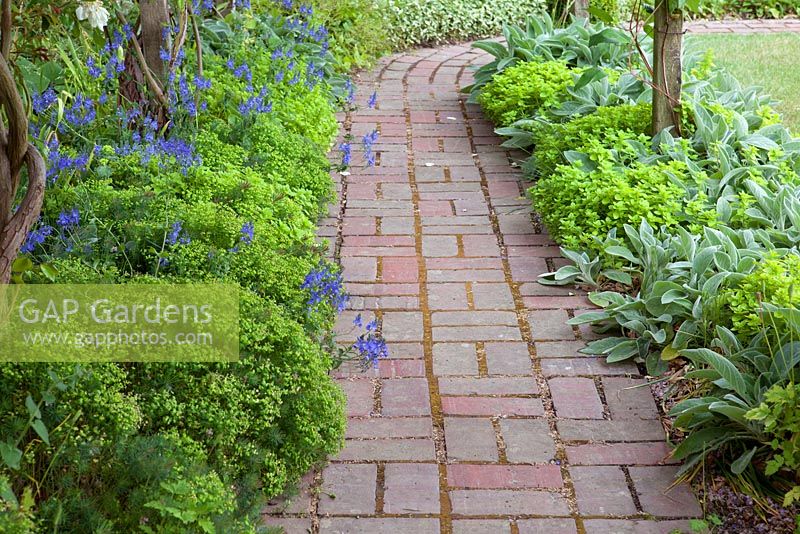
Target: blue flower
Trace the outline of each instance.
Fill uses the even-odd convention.
[[[370,134],[367,134],[362,137],[362,141],[364,148],[365,154],[365,158],[368,166],[370,167],[374,166],[376,162],[375,155],[373,151],[373,145],[377,142],[379,135],[377,130],[373,130]]]
[[[48,236],[52,234],[53,230],[51,226],[45,225],[28,233],[26,240],[20,249],[20,252],[28,254],[34,251],[35,247],[42,244]]]
[[[69,211],[62,211],[59,215],[57,219],[57,224],[63,229],[67,229],[79,226],[80,222],[80,214],[78,208],[74,208]]]
[[[96,117],[96,112],[94,102],[89,98],[79,93],[75,97],[72,105],[69,109],[65,111],[64,116],[65,120],[74,127],[86,126],[92,123]]]
[[[254,222],[246,222],[242,227],[240,231],[241,235],[240,237],[240,241],[245,244],[248,245],[252,243],[254,238]]]
[[[351,161],[351,147],[350,143],[345,142],[340,145],[339,149],[342,153],[342,165],[346,167],[350,165]]]
[[[353,325],[360,328],[361,326],[362,328],[363,323],[361,314],[359,313],[355,318],[353,322]]]
[[[178,241],[180,234],[182,230],[182,221],[177,221],[172,224],[171,231],[167,235],[166,239],[166,243],[170,245],[175,245]]]
[[[197,90],[207,90],[211,88],[211,79],[204,78],[199,76],[195,76],[194,81],[195,86]]]
[[[368,105],[370,109],[374,109],[376,107],[377,103],[377,91],[376,91],[374,92],[373,92],[368,101]]]
[[[364,368],[377,367],[379,359],[388,357],[388,348],[385,340],[376,333],[377,326],[374,321],[367,325],[367,332],[359,336],[353,346],[354,349],[362,360],[362,364]]]
[[[97,79],[102,75],[102,71],[96,63],[95,58],[91,56],[87,58],[86,63],[87,69],[89,74],[92,78]]]
[[[40,94],[34,93],[32,97],[32,104],[34,113],[38,115],[41,114],[51,107],[57,100],[57,95],[52,88],[49,88]]]
[[[313,269],[306,277],[301,288],[309,291],[309,298],[307,302],[307,307],[309,312],[313,310],[321,303],[326,303],[330,305],[339,312],[343,311],[346,307],[349,298],[344,289],[344,285],[342,277],[340,273],[333,272],[327,264],[320,264],[317,268]]]

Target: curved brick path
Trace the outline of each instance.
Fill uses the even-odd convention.
[[[340,372],[337,379],[348,394],[349,425],[345,449],[320,473],[310,474],[299,498],[270,508],[269,524],[283,525],[289,533],[446,533],[467,534],[666,533],[676,528],[688,531],[688,518],[700,515],[699,504],[684,485],[667,491],[677,467],[665,464],[668,449],[651,392],[632,364],[608,366],[601,360],[576,353],[592,332],[567,326],[564,321],[589,307],[585,296],[536,284],[538,275],[560,264],[558,248],[540,231],[525,199],[520,174],[477,107],[465,104],[457,89],[471,82],[469,65],[489,61],[483,54],[464,45],[418,51],[384,60],[376,72],[359,82],[362,95],[378,89],[379,105],[344,120],[345,128],[358,138],[378,126],[377,165],[340,178],[341,205],[334,208],[320,231],[334,243],[333,254],[343,264],[354,311],[344,313],[339,330],[343,341],[353,338],[351,322],[357,312],[378,318],[392,355],[372,374]]]

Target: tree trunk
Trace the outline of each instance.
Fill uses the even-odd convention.
[[[661,0],[655,9],[654,18],[653,77],[653,88],[652,125],[654,135],[671,126],[672,135],[680,136],[680,103],[682,83],[682,68],[681,64],[683,29],[683,18],[682,13],[670,13],[668,5],[669,0]]]
[[[584,19],[589,18],[589,14],[588,10],[589,6],[589,0],[574,0],[573,7],[573,13],[576,19]]]
[[[0,44],[0,104],[5,112],[5,121],[0,120],[0,284],[8,284],[11,278],[13,263],[30,230],[39,218],[45,187],[45,164],[43,158],[34,146],[28,143],[28,125],[26,111],[19,93],[8,59],[11,49],[10,15],[11,11],[11,0],[2,0],[2,26],[3,32]],[[15,205],[22,181],[22,168],[27,169],[27,180],[25,194],[18,206]]]
[[[163,32],[165,28],[169,26],[169,11],[167,0],[140,0],[140,15],[142,48],[146,64],[157,79],[163,82],[166,78],[166,64],[161,58],[161,50],[166,47]]]

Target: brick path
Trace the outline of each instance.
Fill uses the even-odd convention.
[[[457,89],[471,82],[468,65],[488,61],[484,54],[463,45],[418,51],[385,59],[375,73],[359,82],[364,99],[377,87],[380,105],[346,120],[345,128],[358,138],[379,125],[378,165],[340,178],[341,207],[334,208],[320,231],[331,239],[334,254],[344,267],[353,309],[341,317],[340,340],[353,339],[351,323],[356,313],[377,317],[392,354],[372,373],[340,371],[336,378],[348,394],[349,425],[345,449],[321,472],[310,474],[299,498],[270,507],[267,523],[284,526],[289,533],[447,533],[466,534],[667,533],[677,528],[688,532],[688,518],[701,514],[697,501],[685,485],[668,490],[677,468],[665,460],[668,450],[654,400],[637,367],[631,364],[608,366],[602,360],[576,352],[593,333],[565,325],[566,320],[590,307],[583,293],[537,285],[537,276],[561,264],[558,248],[539,227],[523,194],[526,183],[477,107],[465,104]]]
[[[709,21],[704,20],[692,21],[687,23],[687,28],[690,33],[699,34],[734,33],[738,34],[769,33],[800,32],[800,19],[786,18],[785,19],[765,20],[731,20]]]

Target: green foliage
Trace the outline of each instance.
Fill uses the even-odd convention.
[[[800,385],[789,384],[785,386],[775,385],[765,393],[763,402],[757,407],[747,412],[744,416],[749,420],[762,422],[769,441],[769,445],[774,452],[772,456],[766,463],[765,474],[769,476],[785,470],[794,475],[800,468],[800,410],[797,405],[800,397]],[[800,486],[796,485],[784,497],[783,506],[789,506],[800,499]]]
[[[171,156],[142,157],[140,151],[115,149],[134,137],[112,113],[105,114],[75,142],[96,146],[84,172],[64,175],[48,187],[40,223],[55,226],[62,211],[76,207],[80,212],[80,227],[68,232],[56,232],[24,259],[36,267],[24,270],[24,281],[36,283],[161,283],[226,282],[240,285],[240,362],[210,364],[2,364],[0,372],[0,531],[125,532],[256,532],[264,502],[297,482],[314,464],[341,448],[345,422],[343,393],[328,374],[334,363],[325,343],[333,326],[333,313],[328,305],[309,310],[302,280],[322,259],[315,241],[315,222],[333,193],[326,153],[337,135],[335,79],[330,58],[317,46],[295,42],[273,15],[259,13],[206,22],[205,75],[212,83],[205,95],[208,108],[194,120],[178,120],[171,135],[192,142],[195,160],[187,167]],[[237,65],[248,63],[253,85],[269,91],[272,113],[242,113],[238,107],[252,94],[226,64],[229,58]],[[289,68],[287,58],[273,59],[272,50],[292,45],[296,70],[304,74],[309,60],[324,72],[315,83],[276,83],[276,71]],[[67,155],[78,156],[67,149],[72,131],[55,131]],[[168,240],[177,223],[184,240]],[[253,239],[243,239],[243,228],[252,223]]]
[[[534,116],[555,105],[565,97],[567,88],[573,84],[575,75],[581,72],[570,68],[563,61],[547,61],[545,62],[526,62],[510,68],[495,76],[478,97],[478,101],[490,120],[501,126],[508,126],[519,120]]]
[[[797,0],[704,0],[700,5],[699,16],[703,18],[722,18],[728,16],[759,19],[768,18],[780,18],[798,14],[799,7]]]
[[[364,0],[315,0],[311,3],[315,9],[315,19],[326,26],[331,33],[331,49],[343,69],[364,68],[371,66],[377,58],[390,50],[389,31],[392,27],[387,25],[385,19],[386,6],[384,1]]]
[[[679,388],[682,398],[671,411],[675,426],[687,436],[675,449],[674,458],[683,461],[682,474],[695,475],[711,454],[731,476],[741,477],[746,486],[791,503],[798,500],[795,397],[800,350],[800,312],[793,292],[800,279],[800,147],[774,111],[772,99],[713,66],[710,57],[688,56],[684,87],[682,131],[647,136],[649,117],[647,82],[629,77],[627,64],[613,62],[616,29],[582,23],[560,34],[547,19],[536,18],[525,29],[506,29],[507,46],[490,41],[475,44],[496,59],[478,72],[472,92],[513,148],[532,148],[534,154],[524,166],[539,178],[529,194],[551,236],[566,247],[561,252],[572,264],[542,277],[544,284],[578,283],[598,289],[588,297],[598,308],[570,319],[570,325],[591,324],[608,336],[589,343],[581,352],[605,356],[610,363],[632,359],[645,364],[649,376],[661,375],[672,365],[684,365],[683,377],[694,389]],[[546,111],[538,101],[523,107],[531,87],[550,86],[514,72],[558,60],[564,68],[582,68],[581,74],[561,92],[549,91]],[[590,57],[596,51],[588,42],[607,44],[608,55]],[[695,9],[696,1],[678,0],[678,9]],[[756,469],[768,464],[768,482]],[[513,95],[506,105],[498,95]]]
[[[599,145],[612,149],[624,147],[627,140],[642,140],[646,143],[648,139],[640,137],[651,131],[650,125],[652,110],[650,104],[642,104],[598,107],[594,113],[574,119],[566,123],[543,126],[533,129],[532,144],[536,147],[528,167],[534,171],[534,176],[547,177],[554,171],[557,165],[565,163],[564,152],[569,151],[586,152]]]
[[[729,293],[727,297],[732,315],[733,330],[742,336],[752,336],[758,333],[763,327],[763,318],[760,314],[761,303],[766,302],[784,308],[800,304],[800,255],[789,254],[781,258],[775,256],[764,259],[754,271],[747,276]],[[784,323],[778,315],[779,325],[769,325],[776,327]]]
[[[388,0],[386,11],[386,27],[390,29],[390,40],[395,48],[402,49],[420,45],[459,41],[493,36],[499,33],[504,24],[515,24],[524,22],[525,18],[534,13],[541,12],[545,6],[544,0]]]
[[[530,191],[534,206],[541,213],[544,222],[555,239],[570,249],[595,249],[598,242],[612,230],[621,231],[626,224],[630,225],[645,220],[652,225],[671,228],[688,219],[694,208],[685,197],[683,188],[671,182],[667,177],[680,181],[689,179],[686,166],[680,162],[652,165],[634,163],[627,167],[616,166],[601,155],[593,168],[582,168],[578,166],[558,165],[550,176],[541,178]]]
[[[622,29],[600,23],[593,24],[585,20],[577,20],[562,28],[556,26],[550,16],[545,14],[528,16],[524,27],[509,24],[503,27],[505,43],[494,40],[476,42],[473,46],[489,53],[494,59],[477,70],[474,77],[475,83],[461,90],[470,94],[469,102],[475,102],[484,86],[493,80],[494,76],[522,62],[539,61],[562,61],[571,67],[598,67],[591,70],[593,79],[597,79],[609,69],[627,70],[631,67],[638,67],[640,60],[633,47],[630,36]],[[652,45],[646,37],[640,44],[646,52]]]

